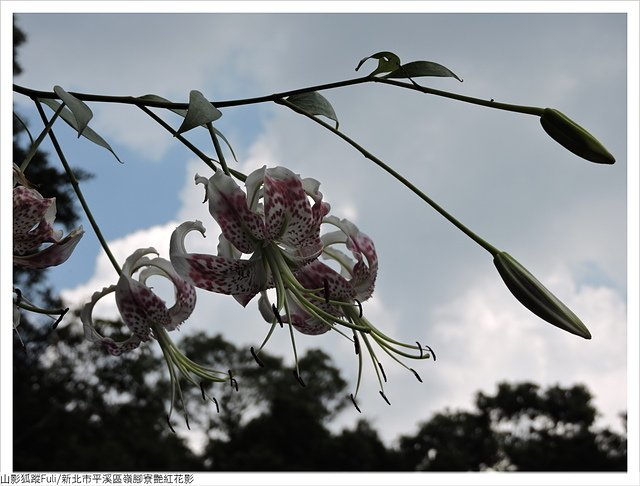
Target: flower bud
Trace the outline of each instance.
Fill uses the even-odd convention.
[[[543,128],[551,137],[567,149],[577,155],[587,160],[598,163],[605,164],[613,164],[616,160],[601,143],[592,135],[587,131],[558,110],[550,108],[546,108],[541,116],[540,121]]]
[[[513,295],[526,307],[532,312],[541,318],[555,326],[586,339],[590,339],[591,335],[587,328],[577,316],[564,304],[536,279],[531,273],[509,254],[505,252],[498,252],[494,258],[494,263],[503,280]]]

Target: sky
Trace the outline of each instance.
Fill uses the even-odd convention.
[[[28,38],[18,53],[23,72],[13,82],[45,91],[58,84],[68,91],[135,96],[151,93],[182,102],[194,88],[213,101],[257,96],[361,76],[353,70],[360,60],[378,51],[393,51],[404,61],[425,60],[441,63],[463,78],[419,78],[425,86],[499,102],[557,108],[593,133],[617,159],[614,166],[600,166],[576,157],[547,136],[536,117],[485,108],[393,87],[373,84],[323,91],[336,111],[343,132],[398,171],[491,244],[512,254],[579,316],[594,336],[589,342],[551,326],[522,307],[507,290],[493,266],[491,256],[386,173],[325,129],[275,103],[224,108],[216,126],[229,140],[239,160],[231,165],[247,174],[257,167],[283,165],[305,177],[317,178],[334,214],[349,219],[374,240],[381,264],[373,298],[363,304],[366,317],[389,335],[410,343],[418,340],[434,348],[438,360],[410,364],[421,374],[424,384],[392,362],[385,362],[387,405],[379,396],[374,371],[365,372],[358,400],[362,415],[348,406],[331,426],[336,430],[352,426],[361,417],[370,421],[387,444],[417,431],[418,424],[440,410],[471,409],[476,392],[494,393],[498,382],[532,381],[542,386],[586,384],[601,415],[599,423],[620,430],[619,413],[628,409],[628,378],[638,360],[628,352],[628,336],[637,338],[637,329],[627,328],[629,314],[637,316],[636,303],[628,301],[629,283],[637,280],[637,269],[629,273],[629,215],[628,197],[637,191],[637,179],[628,186],[627,147],[627,19],[624,13],[416,13],[419,9],[403,13],[295,13],[125,14],[18,13],[15,19]],[[219,229],[202,202],[202,187],[194,185],[194,174],[211,176],[211,170],[140,111],[131,106],[91,103],[94,116],[90,126],[111,144],[125,164],[119,164],[110,153],[76,136],[66,126],[55,127],[71,163],[96,175],[82,189],[117,259],[122,261],[137,248],[153,246],[167,259],[170,233],[184,220],[202,220],[208,237],[187,239],[190,250],[214,253]],[[183,336],[203,329],[246,347],[259,345],[269,328],[258,313],[256,300],[243,309],[230,297],[199,291],[196,311],[179,331]],[[93,292],[118,280],[85,220],[86,235],[67,264],[51,270],[49,278],[70,306],[81,306]],[[296,336],[298,351],[318,347],[329,353],[354,390],[357,366],[351,343],[333,332],[320,336]],[[288,332],[279,332],[265,348],[293,362]],[[15,108],[39,131],[33,108],[24,97],[14,94]],[[212,153],[205,131],[188,135],[205,152]],[[116,317],[113,300],[97,308],[103,317]],[[361,68],[365,74],[376,67],[372,59]],[[177,116],[162,115],[177,128]]]

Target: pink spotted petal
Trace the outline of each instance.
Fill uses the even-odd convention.
[[[35,269],[41,269],[59,265],[68,260],[76,246],[85,233],[81,226],[71,232],[64,238],[53,243],[49,246],[40,251],[25,255],[20,255],[14,254],[13,263],[18,266]]]
[[[332,224],[338,227],[344,235],[344,240],[340,236],[332,233],[323,236],[325,245],[333,243],[341,242],[345,243],[347,248],[351,251],[356,260],[349,270],[352,275],[351,283],[356,291],[356,297],[361,301],[365,301],[372,295],[377,277],[378,265],[377,253],[374,244],[370,237],[360,231],[356,225],[345,219],[340,220],[334,216],[325,217],[325,222]]]
[[[241,302],[248,302],[260,289],[264,283],[260,281],[256,266],[260,264],[260,260],[242,260],[214,255],[187,253],[184,244],[184,239],[189,232],[195,230],[205,234],[201,222],[184,222],[172,233],[170,247],[170,257],[172,265],[179,276],[191,284],[199,288],[218,293],[243,296]]]
[[[14,236],[26,234],[38,224],[42,221],[52,224],[55,218],[56,211],[55,198],[44,198],[38,191],[22,186],[18,186],[13,189],[13,230]]]
[[[296,276],[299,282],[307,289],[314,289],[318,288],[323,289],[320,295],[324,295],[325,283],[329,293],[330,300],[337,300],[345,302],[351,302],[355,297],[355,291],[350,282],[330,267],[318,260],[314,261],[306,265],[296,272]]]
[[[107,337],[102,336],[96,329],[93,320],[92,315],[94,307],[101,298],[110,293],[116,291],[116,286],[113,285],[96,292],[92,296],[91,301],[84,305],[80,316],[83,324],[85,339],[101,346],[112,355],[117,356],[130,351],[138,347],[142,341],[138,336],[133,335],[127,339],[119,342]]]
[[[171,324],[166,329],[170,331],[177,329],[192,313],[195,308],[196,302],[196,294],[194,286],[190,284],[181,278],[174,269],[170,262],[162,258],[155,258],[150,260],[146,264],[146,268],[140,273],[139,282],[145,285],[148,278],[154,275],[162,276],[172,281],[175,289],[175,302],[173,306],[168,309],[171,320]]]
[[[321,335],[332,329],[332,328],[320,320],[310,315],[300,307],[292,298],[289,302],[289,315],[291,318],[291,325],[303,334],[312,335]],[[258,305],[262,317],[269,323],[274,323],[274,315],[271,303],[267,295],[263,292],[260,298]],[[285,315],[281,315],[283,323],[289,322],[289,318]],[[330,312],[335,309],[324,308],[329,306],[322,305],[324,311]]]
[[[195,182],[205,184],[207,197],[209,201],[209,210],[211,214],[218,223],[226,239],[230,242],[239,250],[244,253],[252,253],[258,241],[263,240],[265,232],[263,216],[251,210],[248,206],[246,195],[233,179],[219,170],[209,179],[197,176]]]

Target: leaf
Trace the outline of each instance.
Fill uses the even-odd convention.
[[[286,100],[312,115],[322,115],[336,122],[336,130],[339,124],[336,113],[328,100],[323,96],[317,92],[309,92],[288,97]]]
[[[122,161],[108,143],[99,135],[89,127],[86,127],[82,132],[82,136],[94,143],[106,149],[111,152],[118,162],[123,163]],[[72,112],[65,107],[60,114],[60,117],[69,125],[76,130],[78,130],[77,121]],[[39,101],[45,104],[55,111],[59,110],[60,103],[51,99],[39,99]]]
[[[382,51],[362,59],[358,64],[355,70],[358,71],[361,66],[369,59],[378,59],[378,67],[368,76],[373,76],[380,73],[386,73],[391,72],[399,68],[401,64],[400,59],[397,55],[391,52],[387,51]]]
[[[235,161],[238,162],[238,160],[233,149],[231,145],[225,136],[218,130],[214,127],[213,129],[217,136],[219,136],[225,143],[229,149]]]
[[[157,95],[151,94],[141,96],[137,98],[145,101],[157,101],[161,102],[172,103],[171,101],[167,99]],[[183,117],[185,117],[187,113],[187,109],[180,109],[168,108],[173,112]]]
[[[93,116],[91,109],[82,101],[67,92],[59,86],[54,86],[54,91],[58,96],[67,106],[73,115],[77,123],[75,127],[78,132],[78,139],[82,134],[82,132],[86,129],[89,122]]]
[[[184,121],[176,133],[180,134],[192,129],[201,125],[205,125],[218,119],[222,116],[222,113],[207,100],[202,93],[196,90],[191,90],[189,98],[189,106]]]
[[[461,82],[464,81],[443,65],[434,62],[426,61],[415,61],[403,65],[399,68],[382,77],[387,78],[409,78],[425,76],[444,77],[452,77]]]

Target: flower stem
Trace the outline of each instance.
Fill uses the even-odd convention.
[[[296,112],[303,115],[322,126],[336,135],[341,138],[357,150],[366,158],[370,160],[395,178],[409,189],[459,229],[493,256],[500,252],[495,247],[480,237],[464,225],[445,210],[432,199],[404,177],[388,165],[365,149],[349,137],[322,120],[284,99],[280,99],[275,102],[284,105]]]
[[[400,82],[390,79],[374,77],[372,81],[402,88],[416,90],[425,93],[443,97],[481,106],[507,111],[539,116],[543,115],[544,108],[495,102],[493,99],[487,100],[458,94],[426,87],[420,85],[414,82],[412,84]]]
[[[63,166],[75,193],[101,245],[112,265],[119,275],[123,272],[122,271],[111,251],[85,199],[78,182],[72,170],[67,161],[55,135],[53,130],[49,130],[49,136],[56,152]],[[49,123],[40,102],[34,99],[36,106],[41,118],[45,125]]]
[[[58,109],[55,112],[53,116],[50,121],[46,124],[44,128],[37,138],[32,144],[27,154],[22,162],[20,166],[20,169],[23,173],[27,168],[34,155],[35,155],[39,146],[51,129],[53,125],[64,108],[65,106],[64,102],[62,102]]]

